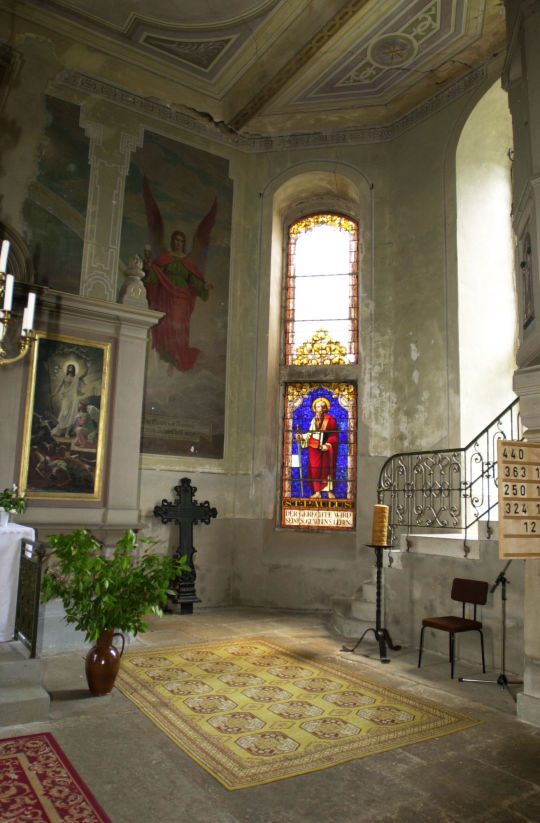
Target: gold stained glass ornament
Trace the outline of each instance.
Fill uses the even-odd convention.
[[[296,350],[293,361],[293,365],[311,365],[348,364],[346,356],[347,351],[346,347],[339,342],[331,339],[329,333],[323,329],[319,329],[311,339],[299,346]]]
[[[342,215],[325,213],[308,216],[296,222],[291,226],[290,233],[291,237],[298,235],[319,225],[330,225],[335,227],[352,233],[356,233],[356,226],[354,222]]]

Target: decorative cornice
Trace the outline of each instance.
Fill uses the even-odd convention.
[[[387,142],[396,138],[428,118],[480,84],[485,78],[487,73],[485,63],[414,108],[409,113],[390,124],[370,127],[349,127],[338,131],[298,133],[270,136],[251,134],[240,134],[222,122],[216,122],[208,116],[187,108],[181,110],[152,100],[98,79],[65,70],[58,77],[55,85],[59,90],[61,86],[73,88],[90,95],[95,96],[159,121],[168,123],[221,144],[233,147],[246,153],[255,153],[280,150]]]

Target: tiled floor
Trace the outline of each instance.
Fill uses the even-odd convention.
[[[159,646],[257,634],[355,669],[389,684],[464,710],[481,719],[482,723],[464,731],[371,756],[328,769],[249,789],[228,791],[180,749],[117,690],[102,698],[89,698],[84,673],[84,651],[52,655],[44,659],[44,684],[52,696],[49,721],[1,728],[0,737],[50,730],[114,823],[299,823],[418,822],[514,823],[540,820],[540,729],[517,720],[514,695],[519,685],[508,690],[495,683],[459,683],[459,676],[497,680],[497,670],[483,674],[457,663],[455,680],[450,680],[448,661],[425,651],[422,669],[417,668],[417,651],[411,648],[389,653],[391,663],[382,665],[376,645],[362,642],[354,655],[341,650],[343,645],[352,646],[334,633],[326,616],[251,609],[196,609],[195,614],[151,619],[151,630],[133,642],[142,646]]]

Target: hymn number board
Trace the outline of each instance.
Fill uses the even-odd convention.
[[[499,557],[504,558],[527,558],[540,557],[540,443],[534,442],[499,440],[497,444],[498,462],[499,543]]]

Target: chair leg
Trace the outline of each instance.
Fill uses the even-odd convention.
[[[454,663],[455,641],[454,634],[450,632],[449,636],[450,640],[450,653],[451,675],[451,679],[455,678],[454,677]]]
[[[423,649],[423,638],[425,626],[422,626],[420,637],[419,653],[418,662],[418,668],[422,667],[421,666],[421,662]]]
[[[479,630],[479,631],[481,643],[482,665],[484,674],[486,670],[485,666],[484,645],[483,634],[482,630]]]

